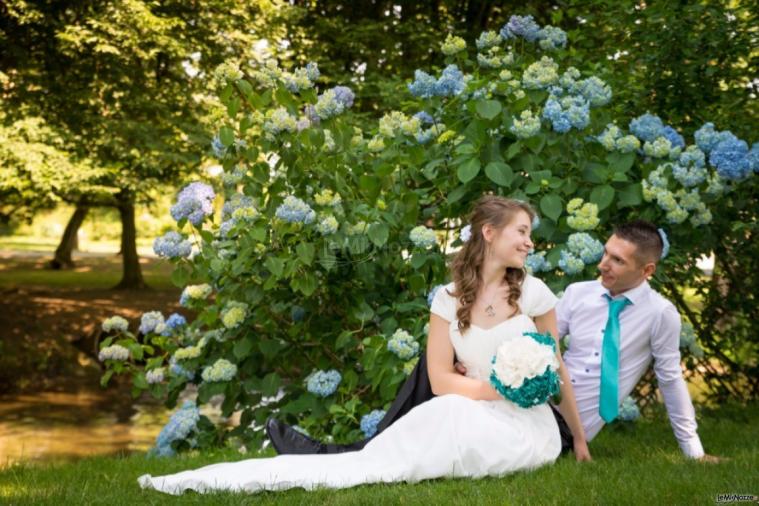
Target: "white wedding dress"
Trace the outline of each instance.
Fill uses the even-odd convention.
[[[187,490],[206,492],[221,490],[254,492],[264,490],[280,490],[298,487],[309,490],[316,488],[345,488],[367,483],[412,482],[439,477],[472,477],[497,476],[520,470],[535,468],[554,461],[560,455],[561,445],[558,427],[550,408],[546,404],[526,409],[507,401],[477,401],[458,395],[444,395],[432,399],[414,408],[373,439],[360,451],[337,454],[302,455],[282,455],[272,458],[256,458],[236,462],[215,464],[171,475],[155,477],[144,475],[138,479],[140,486],[178,495]],[[524,283],[520,306],[522,313],[488,329],[472,326],[462,337],[455,324],[456,301],[441,288],[434,299],[431,311],[450,321],[450,337],[458,358],[467,369],[467,376],[488,381],[492,357],[500,344],[527,331],[536,331],[531,317],[545,313],[555,305],[556,298],[541,280],[528,276]],[[452,290],[452,283],[445,288]]]

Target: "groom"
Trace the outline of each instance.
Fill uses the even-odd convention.
[[[613,235],[606,242],[604,255],[598,266],[601,276],[599,280],[569,284],[556,308],[559,336],[569,335],[569,346],[563,357],[570,376],[586,437],[589,442],[608,423],[616,418],[621,400],[628,396],[653,360],[654,369],[676,439],[685,456],[714,462],[719,459],[705,454],[698,435],[694,409],[682,375],[679,350],[680,318],[675,306],[650,287],[647,280],[655,271],[664,247],[663,240],[654,224],[642,221],[634,221],[615,228]],[[274,418],[267,420],[266,431],[279,454],[337,453],[362,449],[369,439],[348,445],[325,444],[311,439]],[[378,426],[378,434],[415,406],[433,397],[427,372],[426,357],[423,355]],[[564,451],[572,448],[571,435],[561,416],[556,413]]]

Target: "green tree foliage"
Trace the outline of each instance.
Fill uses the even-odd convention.
[[[284,23],[277,20],[276,2],[263,1],[251,4],[223,0],[191,4],[179,1],[158,3],[136,0],[120,2],[6,2],[0,13],[0,39],[4,48],[0,68],[5,76],[3,99],[7,127],[26,116],[43,117],[48,128],[56,134],[57,145],[73,160],[85,160],[98,171],[95,175],[73,166],[71,171],[57,172],[55,163],[42,162],[57,178],[55,184],[36,185],[33,192],[23,191],[28,180],[14,178],[21,186],[12,190],[18,198],[24,194],[26,204],[63,199],[71,202],[118,207],[123,218],[124,288],[143,285],[134,244],[134,202],[146,200],[149,190],[195,175],[210,139],[205,132],[208,114],[212,113],[204,77],[229,53],[253,56],[255,40],[271,36]],[[104,191],[90,192],[81,185],[83,178]],[[45,179],[38,163],[23,170],[39,172],[34,181]]]

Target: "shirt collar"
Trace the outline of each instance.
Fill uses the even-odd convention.
[[[601,292],[602,296],[608,295],[614,299],[624,296],[633,304],[638,304],[648,296],[650,290],[650,286],[647,280],[644,280],[641,284],[636,287],[619,294],[616,296],[612,297],[608,290],[601,285]]]

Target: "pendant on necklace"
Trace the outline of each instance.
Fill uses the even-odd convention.
[[[495,312],[493,307],[492,305],[488,305],[485,309],[486,314],[491,317],[495,316]]]

